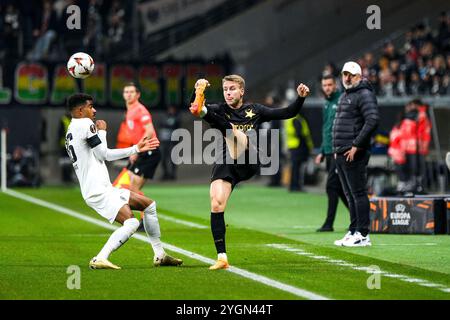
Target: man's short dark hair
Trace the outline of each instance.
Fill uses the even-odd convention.
[[[416,98],[412,100],[411,99],[410,104],[413,104],[418,106],[422,106],[423,104],[422,100],[420,98]]]
[[[141,92],[140,89],[136,83],[132,82],[128,82],[128,83],[124,85],[124,89],[125,87],[134,86],[136,90],[136,92],[140,93]]]
[[[335,82],[336,81],[335,77],[331,74],[326,74],[322,76],[321,80],[327,80],[331,79]]]
[[[93,101],[93,97],[90,95],[83,93],[78,93],[70,96],[67,100],[67,107],[69,111],[71,111],[76,108],[80,106],[85,105],[87,101]]]

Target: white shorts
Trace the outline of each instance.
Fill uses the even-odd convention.
[[[105,193],[94,197],[90,197],[90,198],[86,200],[87,205],[93,209],[99,214],[103,217],[107,219],[111,224],[114,222],[117,215],[120,209],[126,204],[128,204],[130,196],[130,191],[126,189],[118,188],[110,186]]]

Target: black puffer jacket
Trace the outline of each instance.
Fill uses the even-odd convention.
[[[367,80],[362,80],[357,87],[346,90],[341,96],[339,100],[335,118],[333,125],[333,148],[334,152],[339,154],[348,150],[353,146],[363,149],[369,149],[370,145],[370,138],[377,126],[379,121],[379,115],[376,97],[372,87]]]

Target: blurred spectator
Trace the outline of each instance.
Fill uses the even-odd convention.
[[[38,155],[33,151],[31,147],[25,149],[17,145],[14,149],[11,159],[7,162],[8,182],[8,187],[14,187],[37,186],[39,183],[39,177],[38,173],[37,164]]]
[[[407,93],[406,80],[406,76],[404,72],[400,72],[398,75],[397,82],[395,89],[396,94],[400,96],[405,96],[409,93]]]
[[[171,154],[172,150],[176,143],[176,142],[171,140],[172,133],[180,127],[180,121],[178,113],[176,107],[170,104],[167,109],[167,114],[163,123],[162,127],[159,131],[159,139],[161,143],[160,148],[161,149],[162,161],[163,174],[161,180],[176,180],[176,167],[171,158]]]
[[[27,57],[29,59],[33,61],[41,60],[48,58],[49,49],[54,40],[56,39],[58,26],[57,16],[56,12],[53,8],[53,2],[50,0],[42,0],[42,9],[41,13],[37,16],[37,23],[33,31],[33,35],[35,38],[35,45]]]
[[[303,191],[305,175],[306,163],[314,147],[309,126],[305,118],[300,113],[295,117],[284,121],[284,127],[286,132],[287,146],[290,154],[291,166],[291,177],[289,189],[291,191]]]
[[[101,11],[103,0],[90,0],[87,10],[87,24],[86,33],[83,39],[83,45],[87,51],[91,53],[95,56],[99,56],[103,53],[101,44],[103,40],[102,27],[102,20]]]
[[[0,4],[0,14],[1,12],[0,21],[0,59],[6,59],[18,56],[20,51],[19,44],[19,38],[21,34],[21,28],[19,11],[17,7],[12,3],[8,3],[3,8]]]
[[[389,135],[390,144],[389,142],[388,154],[391,158],[394,164],[395,171],[399,180],[397,184],[397,192],[401,193],[405,192],[406,188],[406,184],[408,180],[403,169],[406,163],[406,157],[403,139],[402,140],[401,122],[403,118],[403,111],[399,116],[399,121],[395,124]]]
[[[362,75],[370,80],[373,85],[377,95],[390,97],[395,96],[420,95],[443,95],[448,94],[450,71],[450,17],[447,12],[442,12],[438,19],[436,28],[433,30],[421,22],[405,33],[403,45],[396,46],[393,42],[387,40],[379,54],[378,62],[374,57],[373,53],[367,52],[358,61],[362,68]],[[327,63],[322,71],[322,75],[334,72],[333,63]]]
[[[397,191],[401,193],[409,192],[422,193],[423,189],[425,173],[425,157],[429,152],[429,146],[431,139],[431,124],[426,113],[426,107],[420,100],[414,99],[405,106],[405,110],[400,122],[392,130],[390,134],[391,143],[388,152],[396,166],[399,182]]]
[[[60,154],[59,163],[61,170],[62,181],[65,183],[73,183],[73,178],[72,174],[73,172],[73,167],[72,162],[67,152],[66,147],[66,135],[69,125],[71,121],[71,114],[67,111],[60,119],[58,131],[59,142]]]
[[[283,161],[285,157],[283,151],[283,136],[281,131],[282,129],[282,120],[271,120],[273,121],[263,123],[261,126],[262,129],[272,130],[278,130],[279,136],[278,140],[273,145],[272,137],[269,130],[267,136],[267,146],[273,146],[274,145],[278,147],[278,151],[279,159],[277,171],[275,174],[270,176],[270,180],[267,186],[274,187],[278,187],[282,185],[281,181],[282,175],[282,171]],[[267,95],[263,104],[269,107],[280,107],[281,101],[276,93],[271,92]],[[270,147],[267,151],[268,156],[272,156]]]
[[[325,65],[325,66],[322,73],[323,75],[323,76],[332,74],[334,77],[338,77],[339,76],[339,72],[336,67],[334,63],[332,62],[330,62]]]
[[[105,49],[108,53],[116,56],[120,53],[119,50],[120,46],[124,39],[124,35],[126,26],[126,11],[122,3],[117,0],[113,0],[110,6],[106,19],[106,26]]]

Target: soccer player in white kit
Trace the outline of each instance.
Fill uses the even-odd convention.
[[[182,260],[172,257],[165,253],[160,238],[160,229],[156,209],[156,202],[144,196],[125,189],[119,189],[112,186],[105,162],[128,157],[133,154],[152,150],[160,146],[157,138],[149,139],[145,137],[132,147],[120,149],[108,149],[106,138],[106,122],[98,119],[94,124],[96,112],[92,96],[78,92],[67,99],[67,105],[71,113],[72,119],[66,134],[66,148],[79,181],[82,195],[86,203],[98,213],[112,224],[115,220],[123,226],[114,231],[99,253],[89,263],[90,269],[121,269],[108,260],[110,254],[121,246],[136,232],[139,225],[139,220],[135,218],[131,210],[144,211],[144,227],[149,238],[154,252],[153,262],[155,266],[163,266],[182,265]]]

